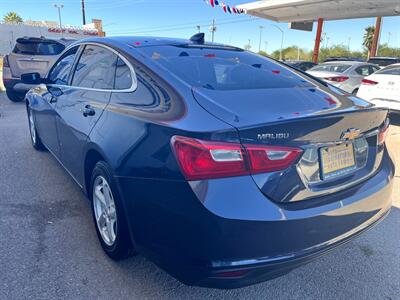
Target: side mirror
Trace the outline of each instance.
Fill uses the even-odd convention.
[[[36,73],[26,73],[21,75],[21,79],[22,83],[29,84],[39,84],[43,82],[43,81],[39,73],[35,72]]]

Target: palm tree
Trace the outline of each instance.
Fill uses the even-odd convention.
[[[4,16],[3,21],[5,23],[22,23],[23,21],[23,19],[15,12],[9,12]]]
[[[368,52],[368,59],[370,56],[370,54],[372,46],[375,30],[375,26],[369,26],[365,28],[365,32],[363,38],[363,46],[365,46],[367,48]]]

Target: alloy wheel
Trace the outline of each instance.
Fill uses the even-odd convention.
[[[99,231],[103,241],[106,245],[111,246],[113,245],[116,239],[117,229],[117,217],[115,204],[112,192],[110,186],[107,181],[103,176],[98,176],[95,180],[93,186],[93,203],[96,222]]]

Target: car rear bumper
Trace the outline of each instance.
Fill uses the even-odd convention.
[[[197,182],[193,182],[188,185],[180,181],[161,181],[118,178],[132,236],[140,251],[179,280],[186,284],[222,288],[236,288],[260,282],[282,275],[348,241],[380,221],[387,215],[391,207],[391,194],[393,182],[394,166],[386,150],[379,172],[366,181],[344,191],[329,195],[324,199],[313,199],[297,203],[281,204],[270,201],[260,192],[250,177],[240,177]]]

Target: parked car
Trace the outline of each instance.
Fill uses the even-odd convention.
[[[362,98],[371,102],[378,106],[382,107],[386,107],[395,112],[400,113],[400,64],[394,64],[386,67],[367,77],[363,79],[361,86],[357,94],[358,97]]]
[[[90,38],[69,46],[43,79],[36,73],[22,75],[24,82],[38,85],[25,95],[32,143],[35,149],[48,149],[87,194],[92,204],[93,218],[100,244],[112,259],[122,259],[138,251],[186,284],[224,288],[245,286],[284,274],[357,236],[384,218],[390,210],[394,167],[385,145],[385,138],[388,128],[387,111],[360,99],[348,98],[340,90],[277,62],[234,47],[204,42],[204,34],[197,34],[189,40],[143,37]]]
[[[316,64],[312,62],[306,61],[285,61],[285,63],[302,71],[306,71],[315,66],[316,66]]]
[[[325,62],[342,61],[354,61],[365,62],[365,60],[361,58],[357,57],[339,57],[333,56],[335,57],[329,57],[323,61]]]
[[[65,47],[75,41],[70,39],[59,39],[57,40],[44,38],[26,37],[18,38],[12,52],[4,57],[3,62],[3,82],[6,88],[7,97],[12,101],[19,101],[23,100],[26,92],[33,86],[22,84],[20,79],[21,73],[38,72],[43,77],[45,76],[49,68],[54,63]]]
[[[368,60],[369,63],[375,64],[381,67],[384,67],[393,64],[400,63],[400,58],[388,57],[373,57]]]
[[[380,69],[378,66],[371,64],[362,62],[348,61],[338,61],[336,62],[330,62],[321,64],[314,67],[307,71],[310,74],[318,78],[320,78],[337,87],[349,93],[356,94],[361,84],[362,79],[366,76],[368,76]]]

